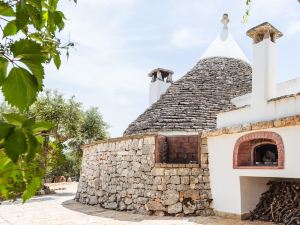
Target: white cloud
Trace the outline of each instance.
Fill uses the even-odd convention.
[[[291,24],[287,27],[286,34],[286,35],[291,36],[292,36],[300,32],[300,21],[296,22],[295,22],[289,23]]]
[[[186,28],[182,28],[180,29],[175,31],[172,35],[171,40],[171,44],[177,48],[186,49],[202,46],[202,45],[207,44],[208,40],[205,38],[204,37],[203,33],[198,29]]]

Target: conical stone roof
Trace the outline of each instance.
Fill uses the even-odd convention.
[[[124,133],[124,135],[138,134],[150,132],[175,131],[202,131],[208,129],[212,129],[216,127],[216,113],[222,110],[227,110],[234,107],[230,101],[233,98],[251,92],[251,66],[244,61],[237,58],[215,57],[201,59],[195,67],[180,79],[172,84],[166,92],[157,102],[153,104],[133,122],[128,127]]]
[[[212,129],[216,127],[216,113],[223,110],[228,110],[235,107],[230,101],[231,99],[251,92],[252,74],[251,66],[248,64],[248,60],[230,33],[227,26],[229,22],[228,14],[224,14],[221,21],[223,25],[221,32],[205,51],[200,60],[195,67],[180,79],[172,84],[166,92],[157,102],[153,104],[133,122],[128,126],[123,135],[137,134],[151,132],[178,131],[194,132],[208,129]]]

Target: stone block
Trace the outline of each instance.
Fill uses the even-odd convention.
[[[143,145],[143,139],[139,139],[138,145],[138,149],[141,150]]]
[[[274,127],[274,125],[273,121],[268,121],[264,122],[257,122],[253,124],[252,125],[252,130],[257,130],[266,129]]]
[[[162,184],[162,177],[161,177],[158,176],[154,178],[153,185],[158,185]]]
[[[178,169],[170,168],[166,168],[165,171],[164,175],[169,176],[173,176],[178,174],[177,171],[178,173]]]
[[[188,190],[183,192],[183,197],[185,198],[189,198],[193,200],[193,201],[198,200],[200,199],[200,195],[199,190]]]
[[[96,196],[91,196],[89,199],[89,203],[90,205],[94,205],[98,204],[98,197]]]
[[[165,169],[163,168],[153,168],[151,172],[152,175],[157,176],[163,176],[165,171]]]
[[[191,202],[185,202],[187,203],[183,203],[183,210],[184,214],[192,214],[194,213],[196,209],[196,205]]]
[[[94,181],[94,186],[97,191],[99,188],[100,183],[100,179],[98,178],[97,177]]]
[[[117,207],[117,203],[116,202],[112,202],[108,203],[110,202],[106,202],[103,204],[105,208],[110,209],[116,209]]]
[[[209,176],[203,176],[203,182],[210,182]]]
[[[163,211],[156,211],[152,214],[155,216],[159,216],[160,217],[165,216],[165,212]]]
[[[162,185],[157,185],[157,190],[161,191],[165,191],[167,188],[165,184],[160,184]]]
[[[136,150],[138,150],[139,140],[137,139],[133,139],[131,145],[131,149]]]
[[[179,199],[179,192],[175,190],[168,190],[164,192],[161,198],[163,206],[164,205],[171,205],[176,203]]]
[[[200,168],[192,168],[191,173],[191,175],[196,176],[200,174],[201,170]]]
[[[148,198],[143,197],[139,197],[134,200],[135,203],[143,205],[147,203],[148,202]]]
[[[124,150],[125,151],[117,151],[117,153],[120,157],[121,156],[129,155],[129,152]]]
[[[154,136],[152,137],[145,137],[144,140],[144,144],[147,145],[155,145],[155,137]]]
[[[180,184],[180,177],[178,176],[171,176],[170,180],[171,184]]]
[[[280,119],[274,121],[274,126],[277,127],[291,126],[296,125],[296,121],[295,121],[294,117],[288,117]]]
[[[133,162],[132,165],[132,170],[134,171],[138,171],[140,169],[141,165],[139,162]]]
[[[196,184],[190,184],[190,189],[194,190],[196,188]]]
[[[167,211],[169,214],[173,214],[177,213],[182,212],[182,203],[178,202],[178,203],[171,205],[169,205]]]
[[[201,138],[201,145],[207,145],[208,141],[207,143],[207,138]]]
[[[177,171],[178,175],[191,175],[191,168],[179,168]]]
[[[145,144],[142,148],[142,153],[143,155],[147,155],[154,154],[155,149],[155,145],[153,145]]]
[[[201,145],[201,153],[208,153],[208,146],[206,145]]]
[[[197,184],[199,181],[197,177],[191,176],[190,177],[190,184]]]
[[[148,201],[148,202],[145,206],[146,210],[151,211],[166,211],[166,209],[162,204],[161,202],[157,201]]]
[[[128,197],[127,196],[124,200],[124,203],[127,205],[131,204],[133,202],[132,198]]]
[[[204,164],[208,164],[208,154],[204,153],[202,153],[201,156],[201,165]]]
[[[182,176],[181,179],[181,183],[184,184],[189,184],[190,183],[189,178],[189,176]]]
[[[119,209],[122,211],[126,209],[126,205],[122,200],[119,204]]]

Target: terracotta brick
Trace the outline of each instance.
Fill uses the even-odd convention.
[[[260,140],[262,142],[260,143],[270,142],[276,144],[278,153],[278,166],[274,167],[265,167],[271,169],[277,168],[280,169],[284,168],[284,147],[282,139],[278,133],[266,131],[261,131],[259,132],[254,132],[244,135],[237,140],[235,146],[234,145],[233,162],[233,168],[242,168],[239,166],[247,167],[247,168],[252,164],[251,160],[252,160],[251,154],[252,154],[251,150],[252,150],[254,144],[252,143],[259,144]],[[263,167],[253,166],[253,168],[261,169]]]

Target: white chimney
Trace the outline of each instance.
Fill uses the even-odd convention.
[[[268,100],[276,97],[276,89],[277,67],[277,50],[275,41],[282,36],[282,33],[279,31],[269,23],[265,22],[247,31],[247,35],[253,39],[253,53],[252,76],[252,90],[251,105],[254,110],[263,109],[266,104]]]
[[[173,71],[165,69],[159,68],[153,70],[147,75],[153,79],[151,79],[150,90],[149,101],[149,105],[151,105],[157,101],[158,99],[159,101],[160,96],[165,93],[168,88],[171,84],[172,83],[172,79]]]

